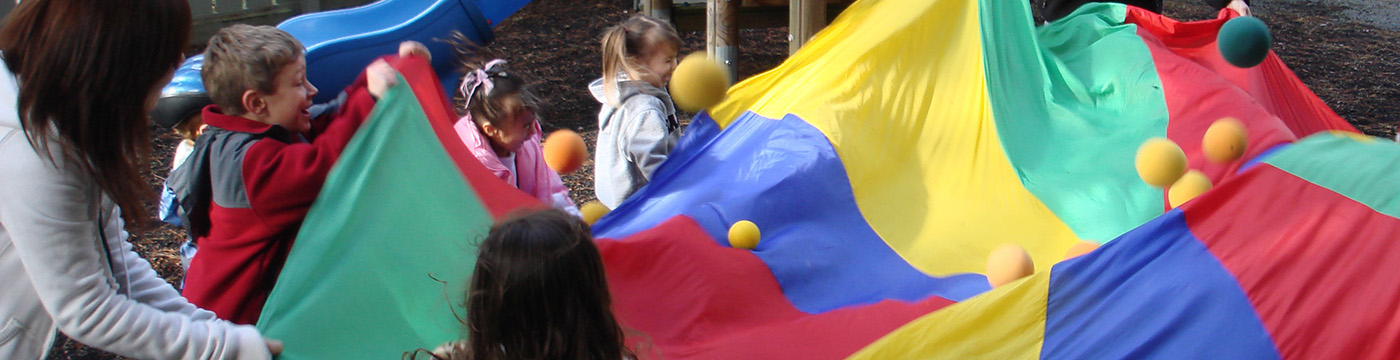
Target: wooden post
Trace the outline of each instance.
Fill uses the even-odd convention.
[[[798,50],[826,25],[826,14],[827,0],[790,0],[789,11],[789,55],[795,54]]]
[[[733,79],[736,74],[736,63],[738,52],[737,46],[739,29],[736,23],[739,4],[734,0],[707,0],[706,49],[710,57],[724,65]]]
[[[655,18],[664,22],[672,22],[672,0],[640,0],[642,4],[642,13],[648,16]]]

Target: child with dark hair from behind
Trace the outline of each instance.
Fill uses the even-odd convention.
[[[577,218],[554,208],[510,217],[494,226],[480,245],[477,261],[466,296],[468,339],[446,344],[433,351],[433,357],[439,359],[636,359],[635,355],[626,347],[624,334],[611,309],[611,299],[600,253],[593,241],[590,227]]]

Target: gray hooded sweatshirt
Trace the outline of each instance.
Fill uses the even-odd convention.
[[[681,131],[670,96],[667,92],[643,81],[633,81],[619,75],[617,108],[610,104],[605,93],[602,79],[594,80],[589,86],[590,93],[602,104],[598,119],[599,129],[594,168],[595,191],[599,201],[613,210],[626,199],[648,183],[657,167],[666,160],[678,140]]]

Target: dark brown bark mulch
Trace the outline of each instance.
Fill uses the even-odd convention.
[[[1400,65],[1400,31],[1384,29],[1360,22],[1346,14],[1347,8],[1332,1],[1302,0],[1254,1],[1253,14],[1269,24],[1274,40],[1274,50],[1305,84],[1342,117],[1369,135],[1394,138],[1396,124],[1400,122]],[[1213,10],[1195,1],[1166,1],[1164,14],[1180,19],[1208,19],[1216,17]]]

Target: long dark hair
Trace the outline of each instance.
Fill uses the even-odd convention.
[[[19,119],[29,141],[41,154],[49,155],[51,146],[57,143],[64,157],[76,164],[120,207],[127,225],[140,230],[148,216],[142,200],[154,195],[143,180],[151,152],[151,137],[146,114],[148,97],[182,59],[182,50],[188,43],[191,16],[187,0],[24,0],[6,18],[0,32],[0,48],[5,65],[19,80],[17,107]]]
[[[559,210],[548,209],[511,217],[493,227],[480,246],[476,265],[467,294],[468,345],[471,359],[584,359],[615,360],[636,357],[624,344],[625,336],[611,309],[611,299],[599,251],[593,242],[590,227],[580,220]]]

